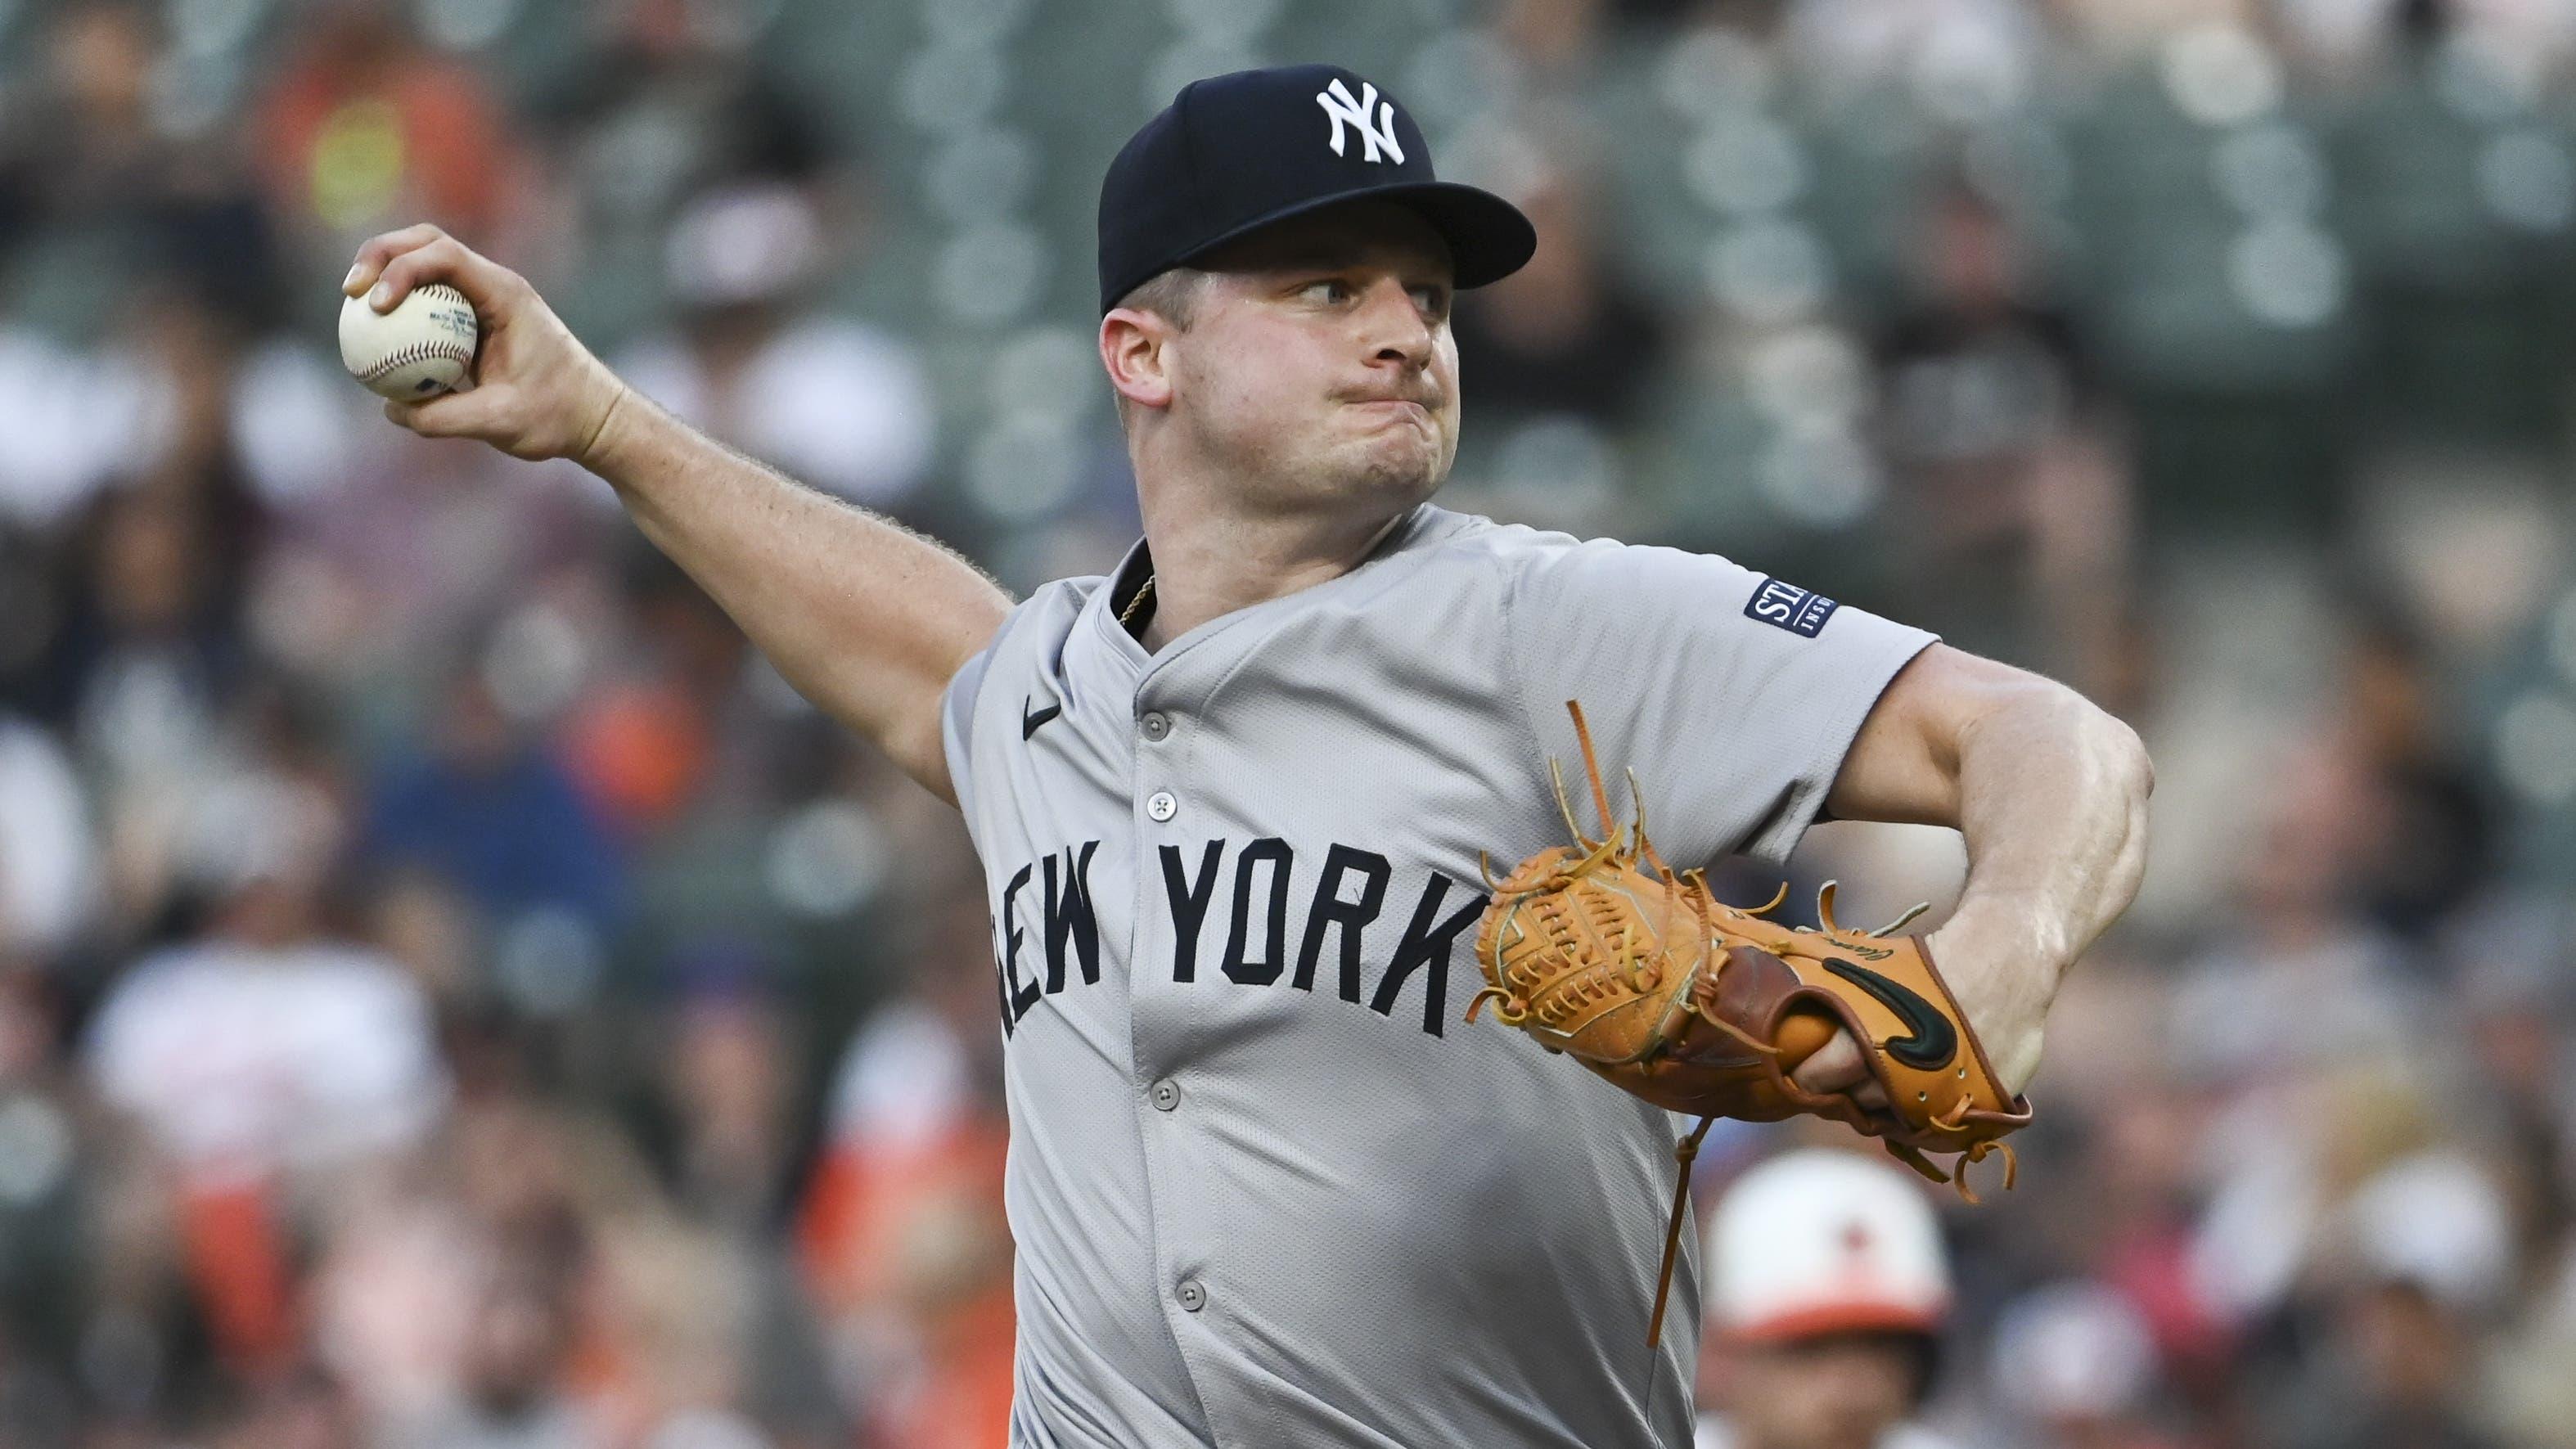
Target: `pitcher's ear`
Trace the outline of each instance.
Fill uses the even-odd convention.
[[[1169,405],[1172,397],[1168,349],[1177,332],[1167,319],[1151,311],[1122,307],[1111,310],[1101,321],[1098,339],[1100,355],[1111,384],[1121,398],[1134,405],[1159,409]]]

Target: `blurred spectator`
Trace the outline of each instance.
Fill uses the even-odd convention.
[[[247,1402],[227,1416],[211,1438],[217,1449],[363,1449],[368,1441],[341,1386],[324,1373],[303,1369],[276,1383],[260,1385],[245,1395]]]
[[[368,834],[370,852],[388,864],[428,866],[475,902],[496,931],[507,932],[536,911],[562,912],[597,939],[605,937],[620,925],[626,888],[617,848],[563,766],[503,713],[481,660],[451,672],[422,754],[390,760],[375,787]]]
[[[148,6],[126,0],[81,0],[21,24],[37,30],[39,65],[24,89],[0,90],[0,254],[23,242],[47,263],[17,298],[35,316],[78,342],[110,321],[138,277],[166,274],[238,322],[265,323],[273,316],[273,226],[240,160],[237,138],[223,132],[196,136],[175,112],[164,33]]]
[[[65,1351],[97,1309],[93,1267],[91,1220],[105,1176],[97,1170],[103,1144],[87,1128],[76,1079],[60,1059],[65,997],[60,980],[0,945],[0,1436],[41,1445],[69,1442],[80,1416]]]
[[[2148,1421],[2156,1372],[2155,1345],[2146,1323],[2122,1297],[2095,1284],[2067,1283],[2039,1290],[2010,1305],[1999,1318],[1993,1345],[1993,1378],[2010,1408],[2032,1428],[2031,1449],[2176,1449],[2176,1442],[2157,1432]]]
[[[783,181],[800,189],[823,213],[811,263],[824,265],[866,226],[847,209],[835,138],[821,113],[765,71],[756,47],[758,14],[749,7],[674,0],[638,0],[628,4],[588,8],[579,19],[592,44],[566,55],[529,107],[581,229],[581,266],[565,277],[568,304],[613,343],[655,327],[683,279],[674,267],[675,223],[685,204],[729,186]],[[774,244],[761,259],[778,260]]]
[[[1678,321],[1653,305],[1594,234],[1598,182],[1569,160],[1539,168],[1517,197],[1538,228],[1541,242],[1529,265],[1493,287],[1460,294],[1453,322],[1467,397],[1483,423],[1462,435],[1459,474],[1464,505],[1539,523],[1574,527],[1609,504],[1624,475],[1623,448],[1662,396],[1655,384],[1668,366]]]
[[[2569,1425],[2576,1422],[2576,1381],[2565,1372],[2565,1364],[2576,1360],[2576,1258],[2561,1246],[2553,1276],[2536,1284],[2527,1311],[2499,1347],[2485,1380],[2492,1395],[2491,1420],[2507,1443],[2555,1448],[2570,1442]]]
[[[995,1449],[1006,1442],[1014,1337],[1009,1244],[997,1197],[1008,1127],[992,1089],[998,1070],[990,1021],[990,959],[980,898],[966,897],[950,906],[916,966],[913,993],[883,1008],[852,1044],[836,1075],[826,1147],[800,1211],[799,1234],[811,1291],[835,1322],[844,1370],[863,1397],[882,1406],[875,1428],[894,1449]]]
[[[344,841],[333,803],[286,779],[246,775],[213,794],[197,827],[195,869],[210,902],[206,933],[145,957],[111,989],[91,1029],[87,1069],[100,1097],[134,1118],[176,1171],[188,1268],[223,1352],[243,1369],[278,1368],[295,1352],[289,1219],[298,1191],[326,1191],[336,1175],[415,1144],[435,1124],[446,1100],[446,1074],[435,1049],[426,999],[398,965],[370,950],[335,938],[326,919],[325,889]]]
[[[1675,319],[1644,297],[1603,251],[1596,234],[1602,205],[1590,177],[1569,165],[1547,169],[1516,198],[1537,228],[1541,242],[1530,263],[1504,282],[1460,296],[1454,321],[1462,375],[1470,380],[1481,418],[1502,426],[1550,416],[1568,416],[1605,430],[1632,424],[1650,398],[1652,382],[1666,364]]]
[[[2419,938],[2462,909],[2493,868],[2498,828],[2490,795],[2462,759],[2454,726],[2442,719],[2436,666],[2424,641],[2388,608],[2364,603],[2351,608],[2354,635],[2344,676],[2345,716],[2382,808],[2353,866],[2359,906],[2392,933]]]
[[[2113,657],[2131,603],[2128,481],[2104,435],[2096,382],[2071,317],[2044,295],[2023,239],[2002,207],[1960,176],[1936,186],[1921,215],[1915,298],[1885,328],[1875,344],[1884,381],[1879,420],[1880,442],[1895,478],[1885,521],[1915,576],[1907,592],[1925,601],[1923,623],[1970,650],[2020,658],[2063,675]],[[2079,680],[2097,690],[2109,680]]]
[[[2277,1395],[2278,1441],[2289,1449],[2484,1449],[2496,1444],[2472,1415],[2481,1408],[2477,1333],[2491,1318],[2507,1284],[2512,1252],[2504,1206],[2478,1167],[2455,1157],[2422,1154],[2393,1164],[2362,1185],[2348,1201],[2318,1263],[2325,1309],[2315,1356]]]
[[[533,1244],[492,1243],[477,1268],[463,1344],[459,1391],[454,1401],[398,1441],[408,1449],[579,1449],[593,1440],[564,1391],[565,1367],[576,1342],[575,1263],[561,1261],[561,1254]]]
[[[69,945],[96,905],[95,855],[88,803],[64,753],[53,743],[52,736],[30,722],[0,712],[0,961],[47,957]]]
[[[2533,1265],[2546,1264],[2576,1223],[2576,1097],[2576,1076],[2568,1071],[2571,1046],[2563,1027],[2576,980],[2567,967],[2575,943],[2566,902],[2538,893],[2498,892],[2453,917],[2441,946],[2443,967],[2463,992],[2464,1042],[2476,1094],[2490,1104],[2492,1115],[2483,1125],[2492,1135],[2522,1254]]]
[[[91,519],[91,591],[70,612],[54,651],[55,701],[93,767],[103,773],[113,791],[148,787],[210,746],[244,661],[238,631],[214,585],[218,559],[202,505],[163,493],[133,491],[104,497]]]
[[[432,220],[460,234],[488,240],[500,232],[521,170],[508,120],[478,77],[421,46],[390,0],[315,0],[298,18],[293,52],[278,71],[258,111],[257,134],[275,214],[305,238],[314,257],[334,255],[370,233],[421,220]]]
[[[0,318],[0,381],[10,385],[0,400],[0,519],[48,529],[115,506],[108,489],[144,493],[183,512],[200,543],[209,593],[221,601],[236,597],[266,520],[237,458],[232,415],[237,326],[174,273],[137,277],[98,346],[77,350],[35,331],[12,329]]]
[[[1839,1149],[1806,1149],[1777,1156],[1737,1178],[1713,1207],[1703,1262],[1708,1281],[1702,1379],[1718,1413],[1701,1421],[1699,1449],[1935,1449],[1946,1442],[1909,1422],[1926,1401],[1952,1296],[1947,1249],[1921,1186],[1894,1167]]]
[[[2397,944],[2354,913],[2353,881],[2374,841],[2385,809],[2346,738],[2330,734],[2311,738],[2273,774],[2266,797],[2250,804],[2260,833],[2248,844],[2237,884],[2239,928],[2192,968],[2176,1002],[2175,1040],[2203,1056],[2194,1066],[2209,1079],[2244,1084],[2296,1080],[2300,1072],[2334,1061],[2360,1062],[2422,1045],[2411,1029],[2418,1004],[2398,965]]]
[[[744,953],[715,948],[690,960],[670,1022],[671,1039],[659,1057],[676,1133],[671,1174],[677,1200],[703,1220],[753,1242],[775,1218],[790,1146],[786,1027],[770,1003],[762,965]]]
[[[731,182],[691,201],[671,229],[666,261],[669,292],[681,315],[675,334],[647,338],[614,359],[619,372],[633,385],[680,416],[817,487],[878,509],[899,508],[921,482],[931,460],[935,416],[929,390],[913,348],[903,340],[855,320],[812,314],[805,299],[827,254],[826,222],[809,191],[780,178]]]
[[[637,647],[622,671],[600,681],[572,706],[564,726],[568,764],[586,792],[629,839],[653,838],[679,829],[707,791],[741,783],[752,743],[741,730],[723,737],[720,725],[744,717],[749,703],[739,696],[748,664],[748,647],[731,621],[683,574],[656,558],[637,561],[627,590],[626,617]]]
[[[94,3],[74,6],[56,15],[46,35],[40,84],[21,102],[8,151],[12,182],[26,194],[27,219],[52,222],[148,208],[169,178],[158,168],[167,151],[151,125],[149,78],[159,46],[143,5]],[[28,144],[37,135],[76,151],[39,156]]]

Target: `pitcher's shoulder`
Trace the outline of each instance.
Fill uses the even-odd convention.
[[[1616,572],[1620,558],[1637,552],[1639,547],[1611,537],[1582,537],[1563,531],[1468,514],[1446,513],[1426,534],[1418,550],[1424,573],[1454,586],[1472,588],[1478,580],[1501,596],[1517,595],[1533,576],[1588,576],[1597,572]]]
[[[1508,565],[1546,561],[1577,552],[1612,552],[1629,549],[1633,546],[1616,538],[1598,536],[1586,537],[1559,530],[1425,506],[1429,520],[1421,530],[1418,548],[1425,555],[1488,559]]]
[[[1050,656],[1060,653],[1062,645],[1090,601],[1107,582],[1104,575],[1086,575],[1059,579],[1041,585],[1012,607],[987,645],[987,652],[997,657],[1013,651],[1031,648]]]

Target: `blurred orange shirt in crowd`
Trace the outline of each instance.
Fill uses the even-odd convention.
[[[1001,1187],[1008,1128],[980,1118],[966,1118],[918,1141],[887,1143],[844,1137],[828,1149],[802,1205],[798,1227],[800,1252],[815,1299],[836,1319],[895,1316],[918,1356],[916,1367],[879,1399],[870,1442],[892,1449],[1006,1449],[1016,1346],[1010,1244],[1002,1216]]]
[[[474,74],[418,47],[387,22],[352,14],[325,23],[299,58],[282,72],[257,112],[258,153],[270,189],[284,214],[333,233],[355,235],[427,218],[466,235],[490,235],[501,221],[513,151],[499,104]]]

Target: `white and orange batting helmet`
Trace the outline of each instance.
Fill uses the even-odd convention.
[[[1918,1181],[1885,1163],[1840,1150],[1814,1148],[1791,1151],[1749,1170],[1726,1191],[1708,1225],[1704,1261],[1710,1285],[1705,1317],[1710,1333],[1741,1341],[1773,1341],[1848,1331],[1937,1332],[1951,1306],[1951,1279],[1940,1229]]]

